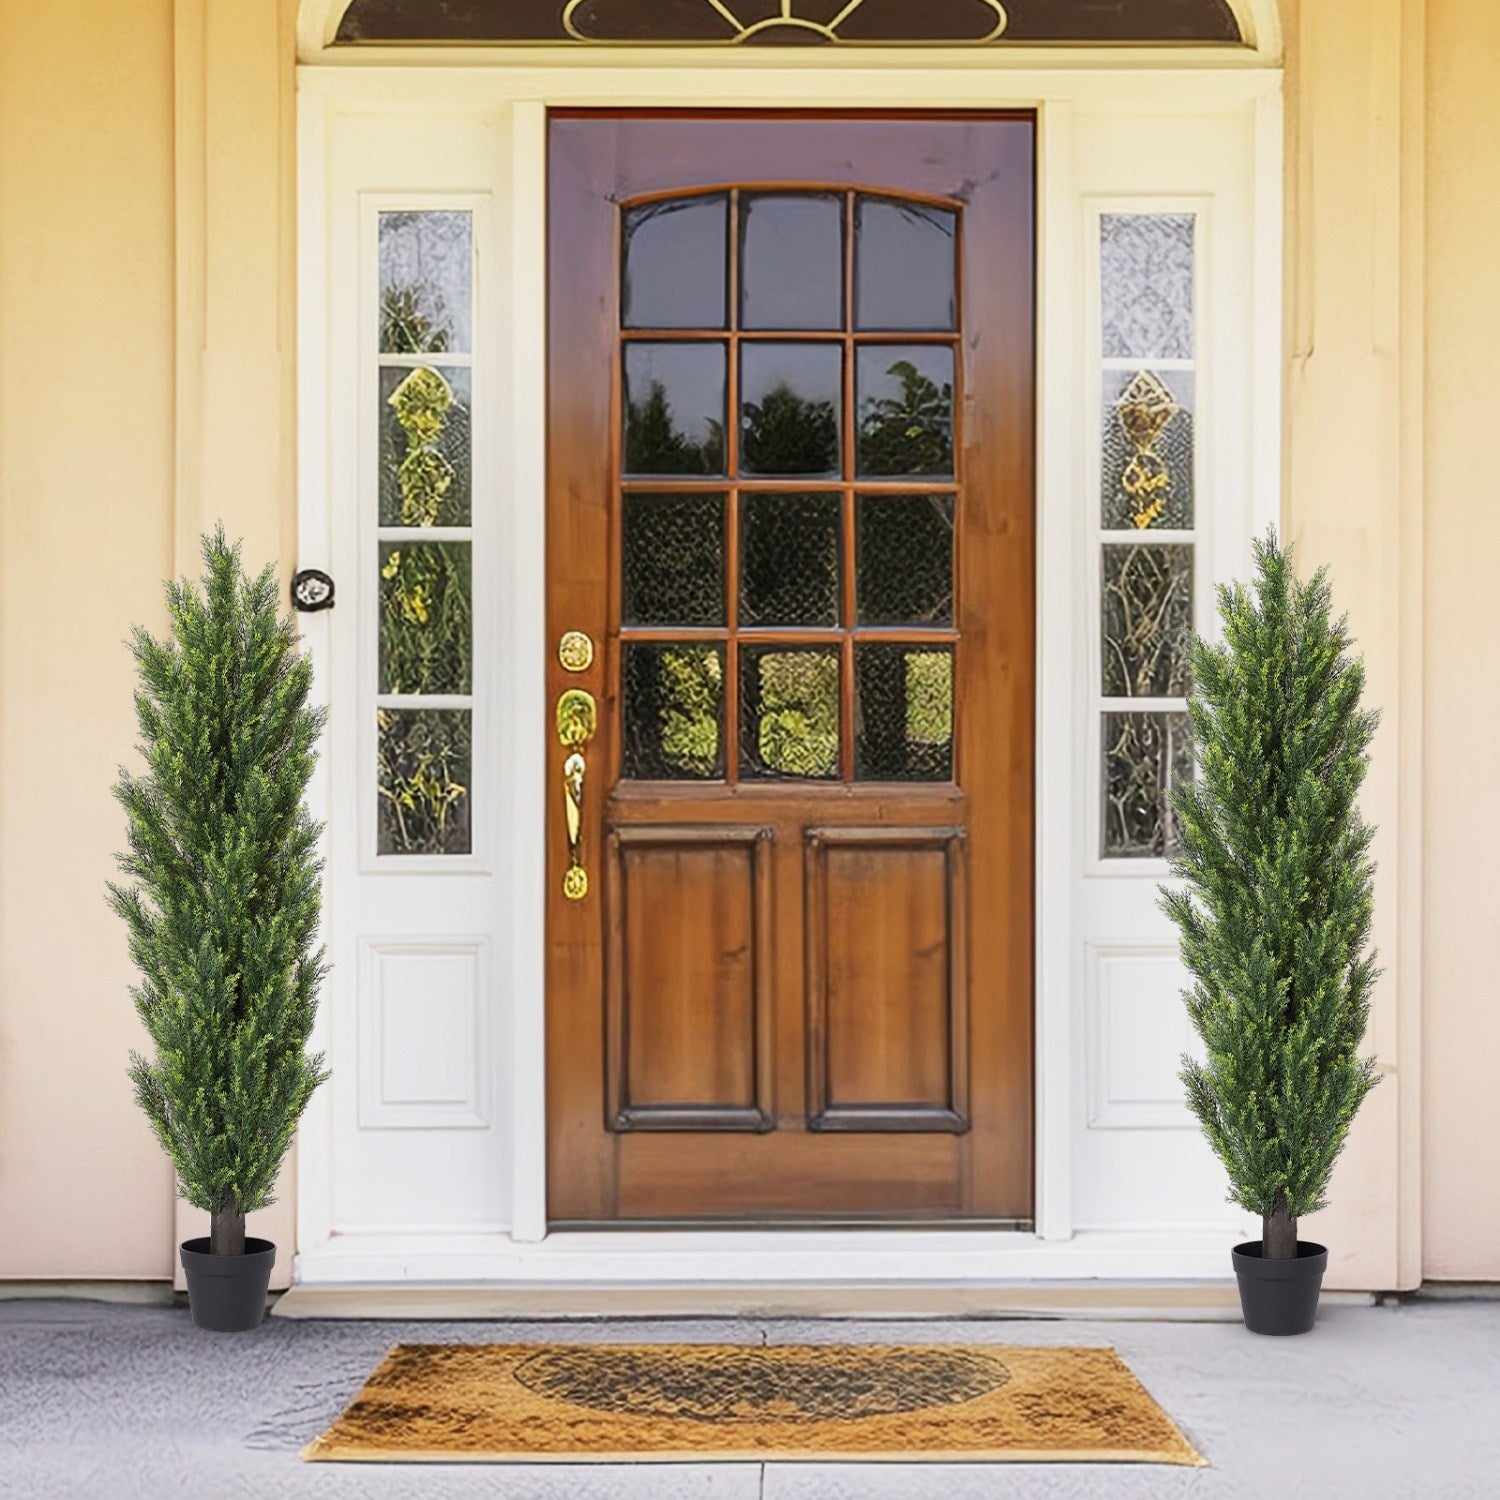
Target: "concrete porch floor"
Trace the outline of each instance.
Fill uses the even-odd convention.
[[[88,1301],[0,1302],[0,1496],[29,1500],[201,1500],[503,1496],[510,1500],[965,1500],[1024,1497],[1054,1500],[1213,1500],[1241,1496],[1365,1500],[1500,1496],[1500,1301],[1326,1307],[1313,1334],[1294,1340],[1260,1339],[1224,1323],[969,1321],[894,1323],[763,1321],[525,1323],[337,1322],[272,1319],[255,1336],[212,1336],[195,1331],[184,1308],[112,1306]],[[334,1417],[393,1343],[401,1341],[504,1342],[890,1342],[1114,1345],[1212,1465],[1205,1470],[1112,1466],[852,1466],[766,1465],[567,1467],[309,1465],[296,1452]]]

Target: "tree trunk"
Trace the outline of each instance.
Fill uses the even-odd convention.
[[[215,1255],[241,1255],[245,1254],[246,1224],[245,1213],[239,1212],[232,1198],[219,1209],[213,1212],[211,1218],[210,1252]]]
[[[1278,1205],[1272,1214],[1263,1216],[1263,1240],[1262,1257],[1271,1260],[1294,1260],[1297,1256],[1297,1221],[1283,1205]]]

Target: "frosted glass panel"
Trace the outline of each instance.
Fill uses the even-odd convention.
[[[1136,359],[1193,359],[1195,351],[1195,216],[1191,214],[1104,214],[1101,219],[1101,263],[1103,354],[1107,358]]]
[[[472,215],[466,211],[405,211],[382,213],[379,217],[380,351],[393,354],[464,353],[471,351],[473,262]]]

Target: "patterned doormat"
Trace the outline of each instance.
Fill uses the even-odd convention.
[[[1095,1461],[1201,1465],[1204,1461],[1111,1348],[643,1345],[619,1346],[399,1345],[392,1351],[330,1430],[303,1450],[304,1459],[327,1461],[633,1462],[740,1461],[1072,1462]]]

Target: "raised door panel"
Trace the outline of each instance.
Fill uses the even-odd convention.
[[[611,1130],[759,1130],[770,1128],[768,1033],[770,1003],[767,835],[761,829],[632,827],[611,834],[608,996],[609,1121]]]

